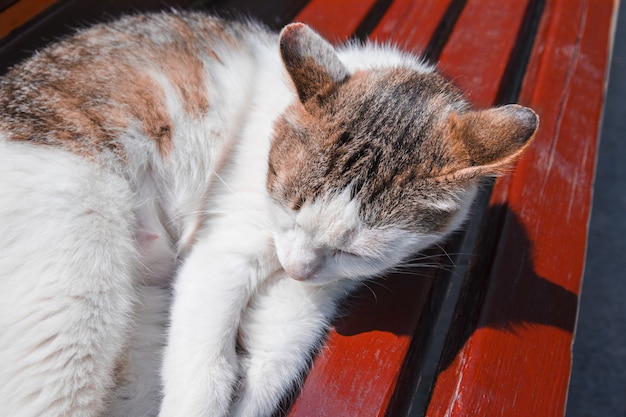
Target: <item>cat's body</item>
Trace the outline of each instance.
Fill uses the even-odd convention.
[[[270,416],[291,386],[302,375],[340,300],[361,280],[381,274],[458,227],[468,211],[479,178],[499,172],[519,154],[536,127],[536,115],[518,105],[471,113],[457,90],[419,60],[389,48],[350,46],[338,52],[303,25],[291,25],[279,36],[254,25],[228,22],[198,14],[175,13],[132,17],[90,29],[42,51],[7,74],[0,83],[0,415],[39,416],[153,415],[170,416]]]

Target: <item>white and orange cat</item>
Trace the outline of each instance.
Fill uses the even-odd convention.
[[[229,22],[201,14],[177,12],[128,17],[82,31],[51,46],[10,70],[0,81],[0,416],[154,416],[169,417],[270,416],[301,378],[341,299],[362,281],[384,273],[461,226],[481,178],[501,173],[527,146],[539,122],[532,110],[516,105],[472,111],[458,90],[420,59],[388,47],[366,44],[334,48],[304,24],[289,24],[278,36],[254,24]]]

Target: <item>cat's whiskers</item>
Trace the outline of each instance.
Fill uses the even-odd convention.
[[[405,259],[405,262],[409,262],[427,260],[433,260],[440,259],[449,263],[456,266],[456,261],[455,263],[454,258],[460,258],[464,259],[469,258],[474,255],[472,253],[454,252],[447,252],[445,253],[426,254],[418,253],[413,257]]]
[[[371,281],[369,282],[364,282],[363,284],[369,291],[373,296],[376,303],[378,302],[378,298],[375,290],[371,288],[369,284],[374,282],[376,281]]]
[[[219,172],[214,171],[214,174],[215,176],[227,190],[228,191],[237,199],[238,199],[240,203],[244,203],[240,197],[224,180],[218,173]]]
[[[421,263],[409,263],[403,264],[391,269],[390,272],[411,275],[426,276],[430,275],[426,273],[421,273],[422,271],[426,272],[427,270],[432,269],[445,272],[457,276],[456,267],[443,264],[439,263]]]
[[[446,250],[446,249],[439,244],[437,243],[435,243],[435,246],[438,248],[445,254],[452,265],[455,266],[455,263],[450,255]]]
[[[384,283],[387,281],[388,276],[386,275],[380,275],[380,276],[372,278],[372,279],[365,281],[366,286],[368,284],[375,285],[382,288],[391,293],[394,291]]]
[[[442,270],[448,272],[453,272],[454,268],[444,266],[444,265],[434,263],[432,264],[422,264],[416,263],[418,264],[412,264],[404,265],[392,269],[393,272],[410,273],[416,270],[420,269],[424,270],[427,269],[431,269]]]
[[[416,256],[407,259],[402,263],[391,269],[392,272],[415,275],[424,275],[417,272],[418,270],[435,269],[444,271],[452,274],[457,275],[457,262],[454,260],[462,257],[464,264],[472,254],[456,252],[448,252],[439,245],[435,245],[441,249],[442,253],[431,254],[427,255],[423,254],[417,254]]]
[[[412,269],[413,270],[405,271],[393,271],[398,274],[412,276],[410,277],[427,278],[432,277],[432,273],[431,275],[425,268],[424,270]]]

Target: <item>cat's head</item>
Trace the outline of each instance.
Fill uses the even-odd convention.
[[[304,24],[291,24],[280,34],[280,50],[285,67],[296,89],[298,98],[277,121],[270,153],[267,186],[271,200],[277,253],[281,264],[291,277],[316,284],[342,279],[359,279],[378,275],[396,266],[409,256],[440,240],[460,225],[466,217],[480,179],[502,173],[528,145],[537,128],[539,118],[529,109],[515,105],[476,111],[468,109],[461,93],[439,74],[417,60],[391,50],[386,53],[395,56],[391,65],[367,61],[367,54],[386,59],[380,48],[358,53],[354,48],[339,52]]]

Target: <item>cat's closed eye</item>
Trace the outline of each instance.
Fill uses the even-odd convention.
[[[351,256],[358,257],[359,255],[353,252],[343,249],[334,249],[332,253],[332,254],[334,257],[338,257]]]

